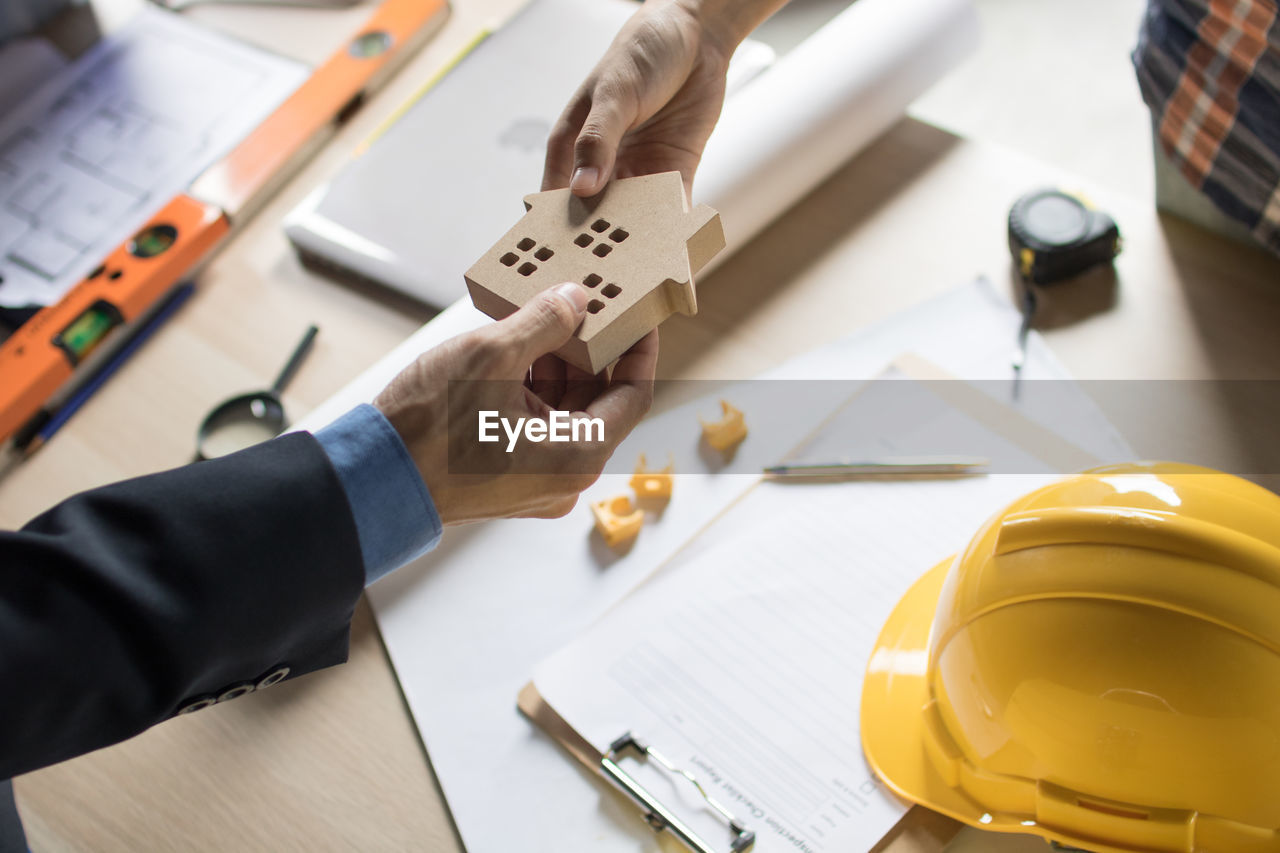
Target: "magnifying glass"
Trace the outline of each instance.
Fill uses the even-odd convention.
[[[278,436],[288,426],[280,395],[296,373],[311,348],[319,328],[312,324],[308,329],[270,389],[241,395],[226,400],[211,411],[201,424],[198,432],[196,461],[217,458],[249,447]]]

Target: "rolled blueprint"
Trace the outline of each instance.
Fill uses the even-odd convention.
[[[858,0],[731,99],[709,141],[694,183],[694,199],[720,211],[728,246],[711,264],[721,262],[895,123],[905,112],[907,105],[975,49],[978,41],[978,22],[971,0]]]

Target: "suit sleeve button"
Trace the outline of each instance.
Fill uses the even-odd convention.
[[[219,694],[216,701],[220,703],[232,700],[255,691],[255,684],[248,682],[232,685]]]
[[[218,700],[213,697],[206,696],[195,699],[180,708],[177,712],[178,716],[192,713],[214,705]]]
[[[284,680],[290,673],[290,667],[282,665],[259,679],[255,688],[260,690],[274,685]]]

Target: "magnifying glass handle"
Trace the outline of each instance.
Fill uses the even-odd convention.
[[[308,329],[274,383],[271,390],[276,394],[280,394],[292,379],[311,348],[319,328],[313,324]]]

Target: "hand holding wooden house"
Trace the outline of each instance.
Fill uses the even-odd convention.
[[[508,316],[545,288],[566,281],[581,283],[590,293],[587,316],[570,341],[556,353],[565,361],[596,375],[674,312],[695,315],[697,308],[693,277],[726,245],[718,213],[704,204],[690,209],[679,172],[613,180],[600,194],[586,199],[574,196],[567,188],[525,196],[526,215],[464,275],[476,308],[498,320]]]

